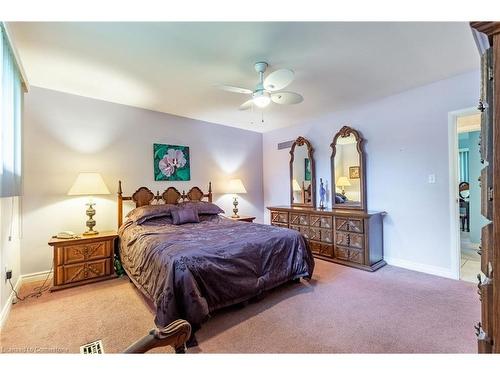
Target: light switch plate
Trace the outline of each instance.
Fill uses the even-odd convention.
[[[435,174],[429,174],[428,177],[428,183],[430,184],[434,184],[436,182],[436,178]]]

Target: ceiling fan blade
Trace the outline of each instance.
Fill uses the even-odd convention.
[[[267,76],[264,80],[264,87],[266,90],[273,91],[281,90],[287,86],[293,81],[294,77],[294,72],[289,69],[280,69],[273,72]]]
[[[215,87],[222,90],[236,93],[247,94],[251,94],[254,92],[251,90],[239,87],[227,85],[216,85]]]
[[[239,110],[247,110],[251,108],[252,108],[253,102],[253,100],[251,99],[247,101],[240,105]]]
[[[271,93],[271,99],[274,103],[281,104],[297,104],[303,101],[303,96],[299,94],[294,92],[281,91],[283,92],[279,92]]]

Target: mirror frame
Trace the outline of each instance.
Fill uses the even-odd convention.
[[[364,140],[359,132],[349,126],[344,126],[335,135],[331,144],[332,151],[331,158],[331,165],[332,203],[332,209],[357,210],[366,211],[366,186],[365,163],[365,156],[363,148]],[[334,159],[336,152],[336,142],[339,137],[345,138],[350,136],[351,134],[355,136],[357,149],[359,156],[360,178],[360,206],[347,206],[335,203],[335,189],[336,185],[335,176],[335,166]]]
[[[291,147],[290,152],[290,162],[289,166],[290,172],[290,178],[289,182],[290,186],[290,202],[291,206],[302,207],[309,207],[316,208],[316,184],[315,165],[314,156],[313,158],[314,149],[311,144],[305,137],[299,136],[294,142]],[[306,145],[308,149],[308,157],[310,161],[311,171],[311,204],[301,203],[293,203],[293,183],[292,185],[293,177],[293,170],[294,152],[296,146],[301,146]]]

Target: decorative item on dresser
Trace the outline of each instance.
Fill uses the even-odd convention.
[[[481,172],[480,180],[481,190],[481,214],[492,222],[482,227],[480,253],[481,259],[481,272],[478,276],[478,291],[481,304],[481,321],[475,326],[478,339],[478,353],[500,353],[500,278],[499,274],[500,266],[500,205],[497,201],[500,190],[500,84],[496,83],[500,76],[500,22],[472,22],[471,25],[474,37],[481,56],[481,90],[478,108],[481,112],[480,159],[485,165]]]
[[[279,206],[277,207],[268,207],[271,214],[271,225],[297,230],[306,238],[314,255],[321,259],[373,272],[387,263],[383,259],[383,245],[382,218],[385,212],[367,212],[356,210],[318,209],[303,207]]]
[[[101,233],[96,235],[69,239],[64,239],[52,238],[48,243],[53,249],[53,271],[54,271],[52,291],[109,279],[116,277],[114,270],[114,261],[115,241],[118,236],[115,231],[110,231]]]

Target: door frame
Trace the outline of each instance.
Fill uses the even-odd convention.
[[[469,107],[463,109],[452,111],[448,113],[448,138],[449,160],[449,185],[450,233],[451,270],[454,279],[460,280],[461,258],[460,224],[459,215],[458,186],[456,182],[458,179],[458,158],[459,154],[457,118],[480,113],[476,107]]]

